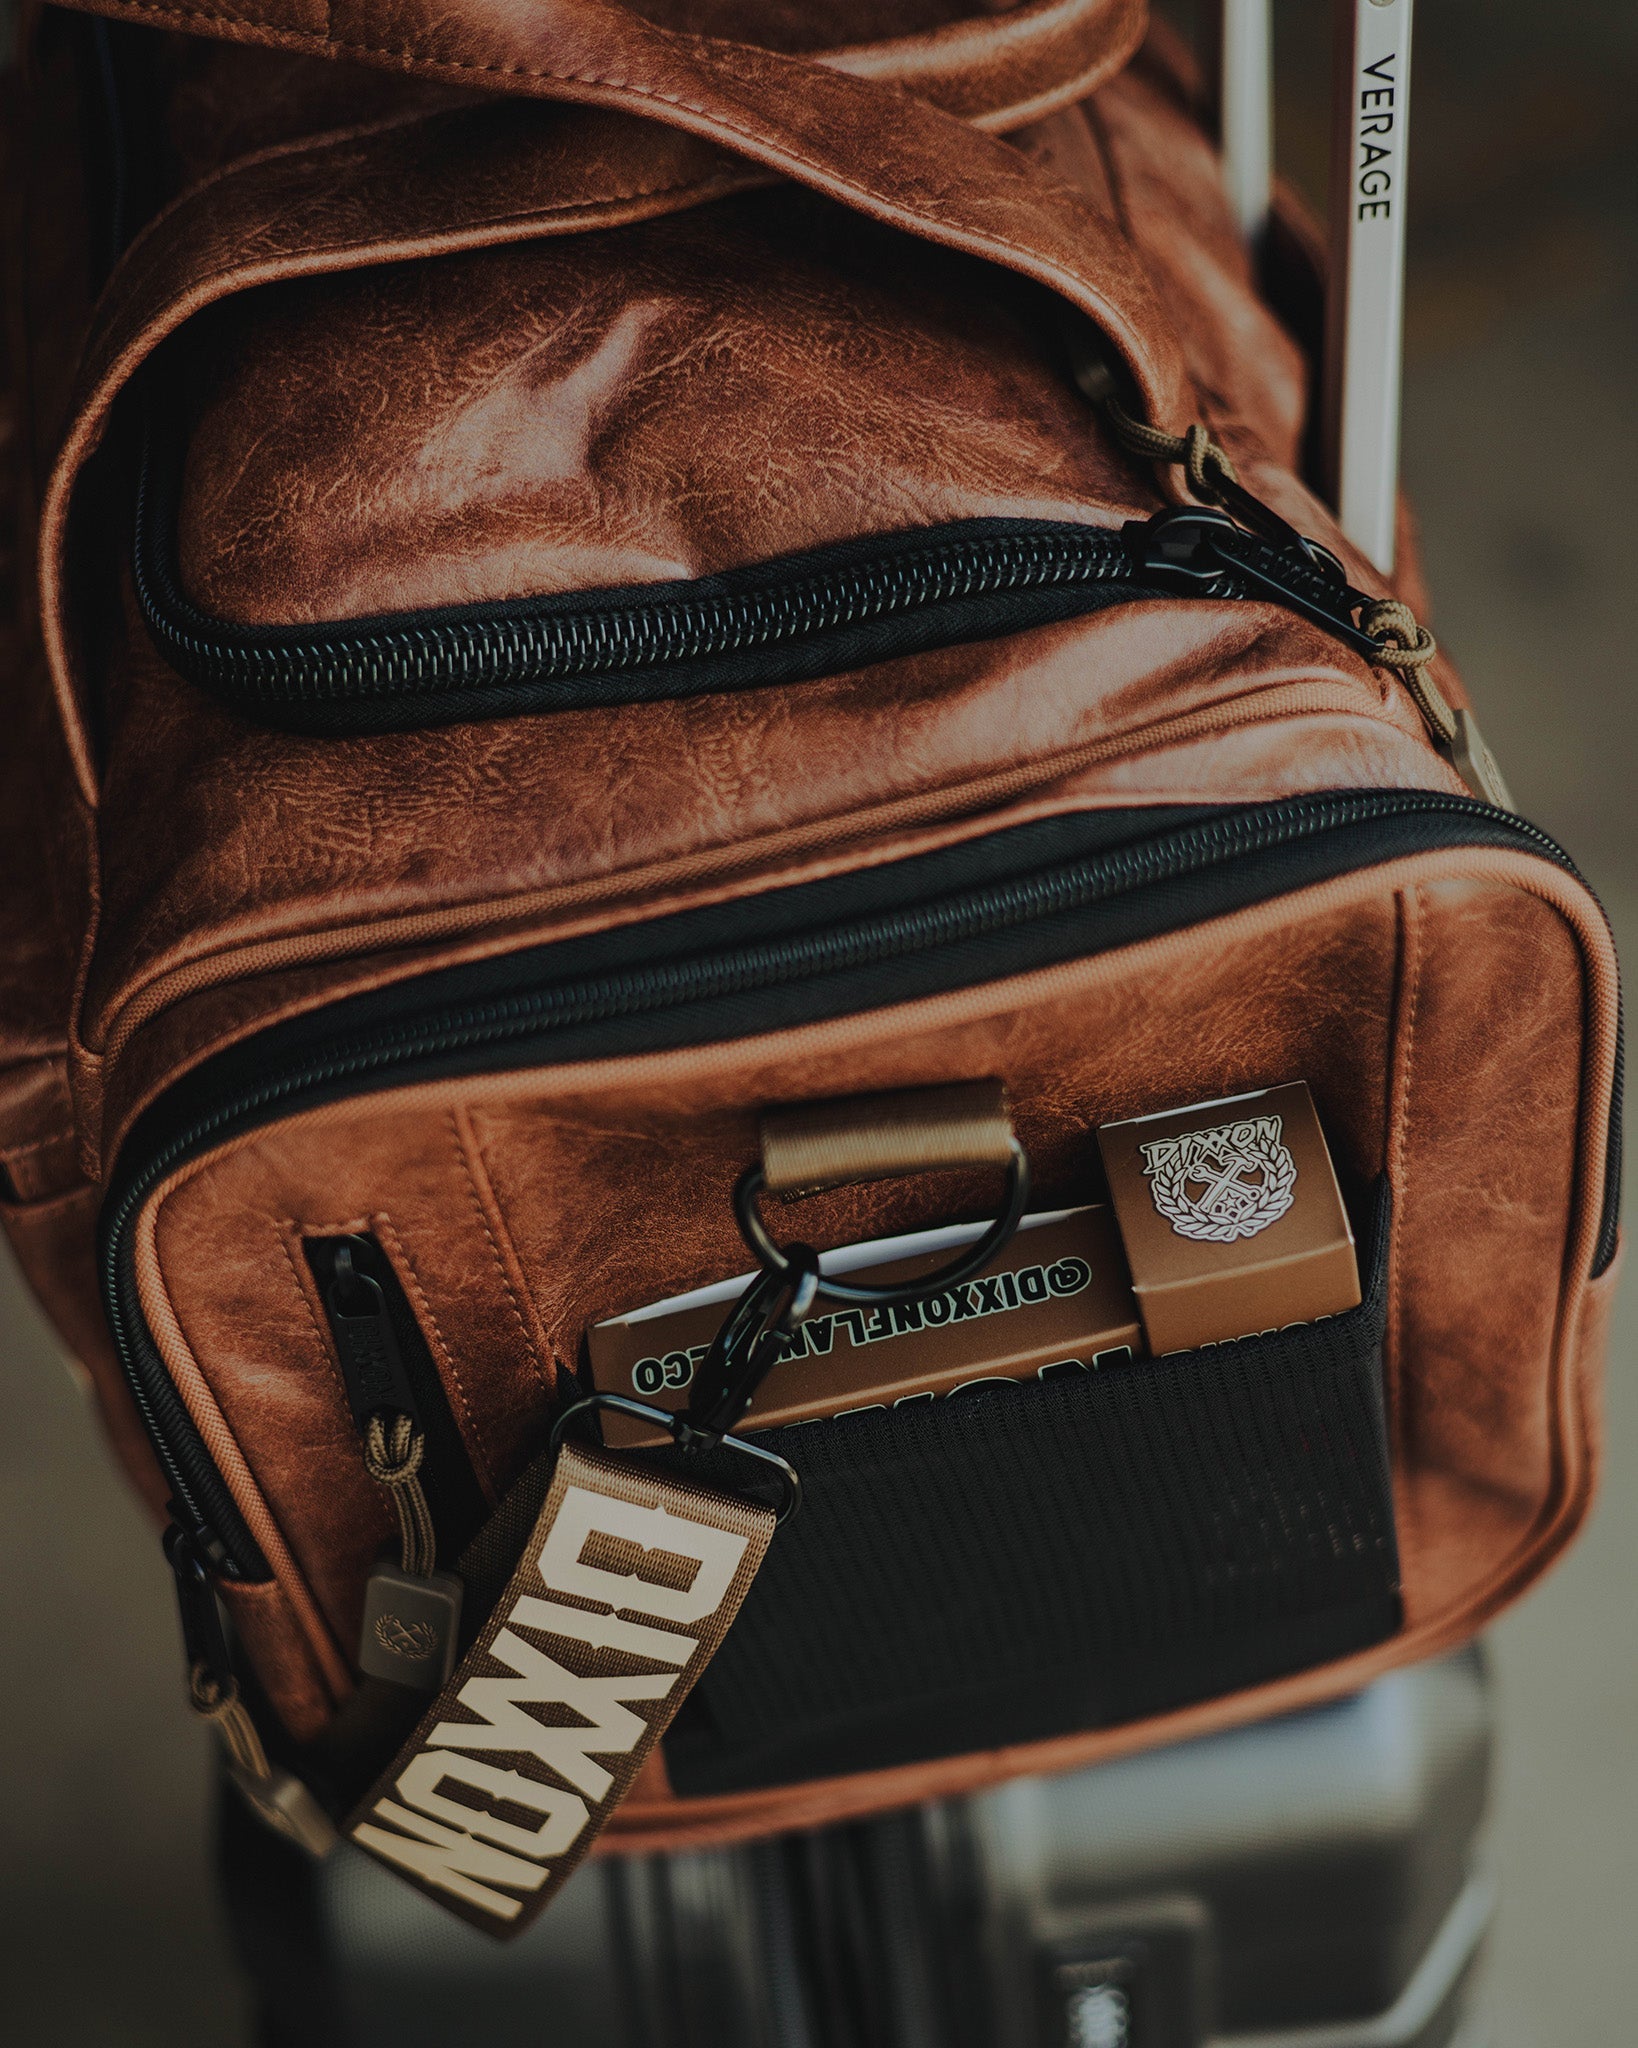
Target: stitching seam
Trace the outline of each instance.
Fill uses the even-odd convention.
[[[415,1267],[389,1216],[379,1211],[371,1218],[422,1318],[423,1329],[445,1367],[448,1384],[458,1404],[469,1442],[482,1469],[481,1477],[487,1491],[494,1492],[489,1450],[469,1399],[458,1366],[450,1350]]]
[[[556,1386],[544,1370],[496,1236],[483,1202],[456,1110],[451,1109],[447,1120],[473,1208],[488,1244],[530,1367],[548,1393],[555,1394]],[[562,1374],[562,1365],[553,1357],[554,1374]]]

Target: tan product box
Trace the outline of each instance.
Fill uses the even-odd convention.
[[[980,1278],[919,1303],[873,1308],[825,1305],[786,1339],[786,1355],[770,1369],[739,1428],[755,1430],[915,1399],[932,1399],[986,1378],[1022,1380],[1053,1370],[1095,1369],[1141,1352],[1142,1340],[1114,1218],[1107,1207],[1095,1206],[1024,1220],[1016,1236]],[[686,1405],[692,1379],[733,1300],[747,1282],[743,1279],[593,1325],[586,1338],[594,1387],[639,1398],[674,1413]],[[847,1249],[842,1258],[849,1278],[878,1283],[932,1273],[981,1232],[934,1232]],[[604,1413],[605,1441],[618,1448],[662,1441],[657,1431],[631,1418]]]
[[[1325,1139],[1306,1083],[1295,1083],[1100,1128],[1099,1142],[1149,1348],[1156,1356],[1329,1316],[1357,1305],[1361,1297],[1353,1237]]]

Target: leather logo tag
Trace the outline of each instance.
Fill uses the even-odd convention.
[[[347,1821],[346,1837],[475,1926],[504,1937],[519,1932],[550,1901],[606,1823],[734,1618],[766,1551],[775,1521],[769,1509],[647,1473],[597,1453],[566,1445],[518,1568],[474,1646],[432,1704],[403,1750]]]
[[[1283,1217],[1292,1206],[1297,1177],[1296,1161],[1282,1140],[1282,1120],[1278,1115],[1255,1117],[1141,1145],[1154,1206],[1178,1235],[1197,1241],[1229,1243],[1255,1236]]]

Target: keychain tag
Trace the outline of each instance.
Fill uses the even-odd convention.
[[[570,1443],[557,1456],[547,1496],[516,1571],[475,1644],[436,1697],[410,1739],[346,1822],[347,1838],[477,1928],[507,1938],[527,1926],[567,1880],[632,1785],[650,1752],[726,1634],[761,1563],[776,1524],[773,1509],[658,1474]]]
[[[453,1667],[464,1590],[459,1576],[443,1571],[420,1577],[399,1565],[383,1562],[373,1570],[367,1583],[358,1659],[359,1667],[366,1675],[425,1691],[436,1691],[448,1678]]]

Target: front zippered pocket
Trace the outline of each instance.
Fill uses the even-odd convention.
[[[248,718],[292,732],[347,735],[792,684],[960,643],[1006,636],[1122,603],[1181,597],[1273,601],[1319,625],[1368,660],[1379,650],[1355,618],[1367,599],[1349,586],[1332,556],[1293,535],[1284,543],[1250,532],[1220,512],[1184,508],[1114,527],[1050,520],[978,519],[868,536],[702,577],[300,626],[247,626],[208,614],[186,596],[176,564],[177,457],[156,455],[151,430],[139,479],[132,559],[134,593],[153,640],[176,671]]]
[[[421,1482],[431,1514],[439,1557],[455,1557],[466,1546],[484,1518],[485,1503],[429,1345],[390,1260],[374,1237],[363,1233],[339,1237],[307,1237],[302,1246],[318,1292],[355,1418],[362,1430],[370,1413],[401,1413],[408,1417],[426,1443]]]
[[[112,1333],[189,1534],[212,1545],[229,1575],[261,1579],[268,1569],[167,1372],[144,1319],[137,1286],[133,1227],[147,1199],[185,1162],[236,1135],[294,1111],[415,1081],[709,1043],[857,1012],[1112,950],[1412,853],[1474,846],[1526,851],[1575,876],[1573,862],[1546,834],[1513,815],[1465,798],[1424,791],[1322,793],[1249,808],[1070,814],[882,867],[422,975],[279,1024],[200,1064],[142,1114],[122,1150],[102,1216],[101,1279]],[[1614,1256],[1619,1175],[1619,1062],[1596,1271]]]

